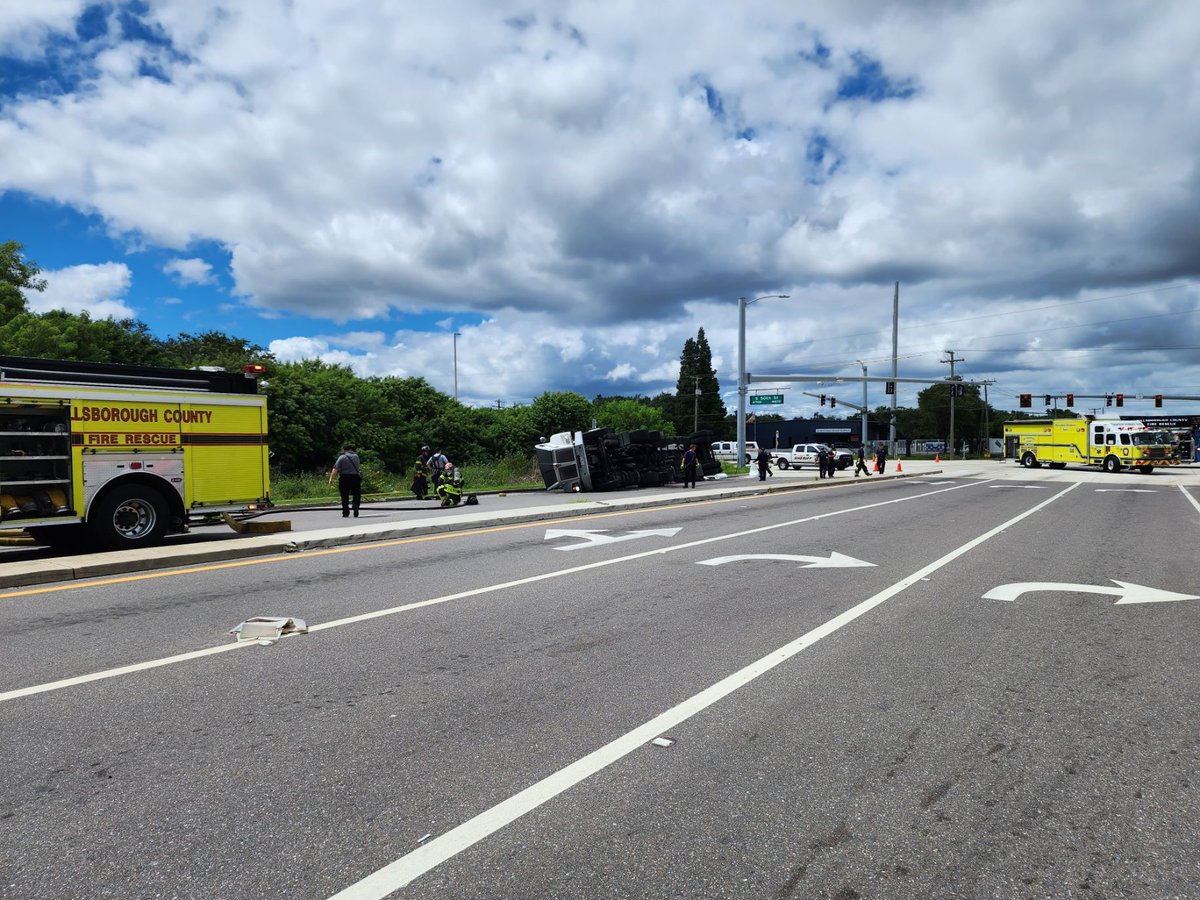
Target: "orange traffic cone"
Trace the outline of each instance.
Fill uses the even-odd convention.
[[[876,473],[880,473],[880,469],[878,457],[876,456],[874,459],[873,471]]]
[[[934,462],[936,463],[940,463],[940,455],[937,453],[935,453],[935,457]]]
[[[901,464],[899,460],[897,460],[896,466],[896,470],[894,470],[898,473],[902,472],[902,468]]]

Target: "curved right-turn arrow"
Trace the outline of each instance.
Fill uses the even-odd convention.
[[[983,595],[983,599],[994,599],[1015,601],[1022,593],[1040,591],[1079,592],[1118,596],[1117,604],[1150,603],[1200,599],[1200,596],[1189,595],[1110,579],[1117,587],[1068,583],[1037,582],[1012,583],[999,586]]]

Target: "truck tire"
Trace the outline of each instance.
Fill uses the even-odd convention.
[[[1040,466],[1040,464],[1037,460],[1033,452],[1028,451],[1021,457],[1021,464],[1026,468],[1036,468]]]
[[[1118,473],[1121,469],[1121,464],[1117,457],[1110,455],[1104,459],[1102,466],[1103,470],[1108,473]]]
[[[99,548],[110,550],[131,549],[153,546],[161,541],[166,532],[168,524],[168,507],[161,494],[152,486],[136,483],[114,486],[93,502],[87,521],[90,541]]]
[[[790,468],[790,463],[788,459],[780,457],[776,461],[776,466],[782,470],[786,470]]]

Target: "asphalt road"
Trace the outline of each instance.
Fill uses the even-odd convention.
[[[1193,638],[1200,623],[1200,584],[1189,549],[1200,523],[1200,489],[1185,479],[1036,471],[964,470],[922,478],[603,512],[571,520],[522,523],[0,592],[0,896],[7,897],[530,897],[1159,897],[1200,895],[1199,680]],[[230,627],[262,614],[303,617],[312,630],[268,645],[230,643]],[[1117,582],[1181,593],[1164,598]]]

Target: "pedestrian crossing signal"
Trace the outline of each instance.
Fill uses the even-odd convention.
[[[1032,404],[1032,394],[1025,393],[1019,395],[1019,403],[1021,408],[1031,408]]]

